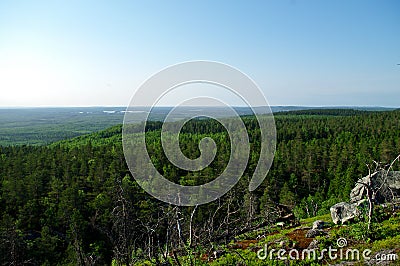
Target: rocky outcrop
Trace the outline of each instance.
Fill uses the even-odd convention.
[[[393,172],[389,172],[386,182],[388,186],[392,191],[395,195],[395,196],[400,197],[400,171],[391,171]]]
[[[379,204],[394,200],[400,200],[400,171],[393,171],[387,172],[383,170],[359,179],[350,193],[350,203],[344,202],[338,203],[330,208],[332,220],[336,224],[342,224],[355,218],[360,214],[358,207],[366,202],[368,195],[368,186],[375,194],[373,200],[374,202]]]
[[[364,185],[371,185],[371,178],[370,176],[366,176],[364,177],[359,179],[356,183],[355,187],[351,190],[350,195],[350,201],[351,203],[355,203],[363,199],[367,196],[367,187]],[[377,173],[371,176],[374,177]]]
[[[355,187],[351,190],[350,195],[350,203],[356,203],[366,198],[367,196],[367,189],[366,185],[370,186],[373,190],[377,191],[377,193],[374,200],[378,203],[383,203],[389,199],[386,198],[394,196],[396,198],[400,198],[400,171],[391,171],[388,173],[385,171],[381,171],[375,173],[370,176],[366,176],[359,179],[356,183]]]

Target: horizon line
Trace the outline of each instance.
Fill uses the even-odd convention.
[[[51,109],[64,108],[129,108],[129,106],[115,105],[86,105],[82,106],[0,106],[0,109],[43,109],[47,108]],[[374,105],[296,105],[290,104],[292,105],[269,105],[269,107],[296,107],[317,108],[400,108],[399,106]],[[234,105],[230,107],[237,108],[261,108],[267,106],[254,106],[238,105]],[[200,108],[211,107],[213,108],[226,107],[222,105],[218,106],[211,106],[203,105],[193,106],[187,105],[189,106],[180,106],[183,107],[187,107],[191,108],[196,107],[202,107]],[[164,105],[162,106],[153,106],[156,108],[173,108],[177,106],[172,105]],[[147,108],[151,106],[136,106],[133,108]]]

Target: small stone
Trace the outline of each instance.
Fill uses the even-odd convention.
[[[326,224],[327,223],[322,220],[318,220],[314,222],[312,228],[313,229],[323,229]]]
[[[323,230],[319,229],[311,229],[306,233],[305,237],[308,238],[315,238],[317,236],[326,235],[326,234]]]

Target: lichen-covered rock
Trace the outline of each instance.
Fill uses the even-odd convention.
[[[341,202],[334,205],[333,205],[330,209],[332,220],[335,224],[342,224],[348,221],[353,219],[359,215],[359,211],[357,208],[358,204],[354,203]]]
[[[351,203],[355,203],[363,199],[367,196],[367,188],[365,185],[373,186],[373,184],[371,182],[371,176],[373,180],[377,173],[374,174],[370,176],[366,176],[362,178],[361,178],[356,182],[355,187],[351,190],[350,195],[350,201]]]
[[[321,220],[316,220],[318,221],[314,221],[312,228],[313,229],[323,229],[325,226],[326,224],[327,223]]]
[[[382,203],[396,201],[400,200],[400,171],[392,171],[388,172],[384,170],[377,172],[359,179],[356,183],[355,187],[350,191],[350,203],[344,202],[336,204],[330,208],[332,220],[335,224],[344,223],[355,218],[355,217],[359,215],[359,211],[357,207],[366,202],[368,194],[368,188],[376,192],[373,199],[374,203]]]
[[[326,235],[326,232],[322,231],[324,230],[318,229],[311,229],[306,233],[305,237],[308,238],[315,238],[317,236]]]
[[[372,189],[377,191],[376,199],[373,199],[379,203],[383,203],[393,196],[399,198],[400,196],[400,171],[392,171],[388,172],[384,171],[380,171],[372,174],[359,179],[356,183],[354,188],[350,192],[350,203],[356,203],[366,198],[368,193],[366,185],[370,186]]]

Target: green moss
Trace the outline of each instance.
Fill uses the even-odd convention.
[[[313,222],[314,222],[318,220],[322,220],[326,222],[331,223],[332,221],[331,215],[329,214],[326,214],[322,215],[309,218],[303,219],[299,222],[302,222],[300,223],[306,226],[312,226]]]

